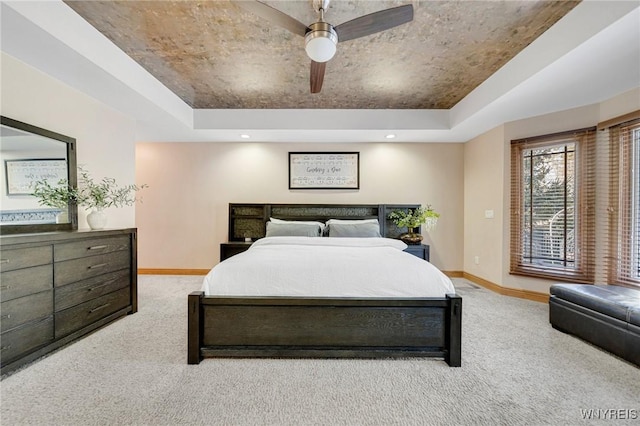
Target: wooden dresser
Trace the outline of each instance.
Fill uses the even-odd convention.
[[[0,237],[0,361],[2,374],[9,372],[99,328],[120,317],[137,311],[137,233],[135,228],[114,230],[53,232],[46,233],[10,235]]]

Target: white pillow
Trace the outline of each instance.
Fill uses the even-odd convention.
[[[302,245],[325,246],[354,247],[391,247],[396,249],[402,251],[408,247],[405,243],[398,239],[382,238],[319,238],[297,237],[290,237],[281,236],[270,238],[262,238],[253,243],[252,248],[265,245]]]

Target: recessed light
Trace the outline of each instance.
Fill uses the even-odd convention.
[[[242,134],[239,136],[243,139],[249,139],[250,137],[250,135],[246,134]]]
[[[394,134],[387,134],[385,137],[385,138],[390,139],[392,139],[396,137],[396,135]]]

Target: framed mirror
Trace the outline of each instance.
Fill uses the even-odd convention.
[[[77,187],[76,140],[72,138],[0,115],[0,161],[2,169],[0,180],[1,201],[0,206],[0,234],[7,234],[75,230],[78,225],[77,205],[72,201],[66,205],[54,207],[41,205],[33,194],[34,182],[46,180],[53,187],[62,179],[66,179],[71,187]]]

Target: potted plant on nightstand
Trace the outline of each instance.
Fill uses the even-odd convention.
[[[424,230],[428,231],[434,228],[440,215],[433,210],[430,205],[425,206],[427,207],[421,206],[415,209],[399,210],[394,210],[388,215],[388,219],[392,220],[397,227],[407,228],[407,233],[400,235],[400,239],[409,244],[420,244],[424,237],[418,232],[420,226],[424,224]]]

